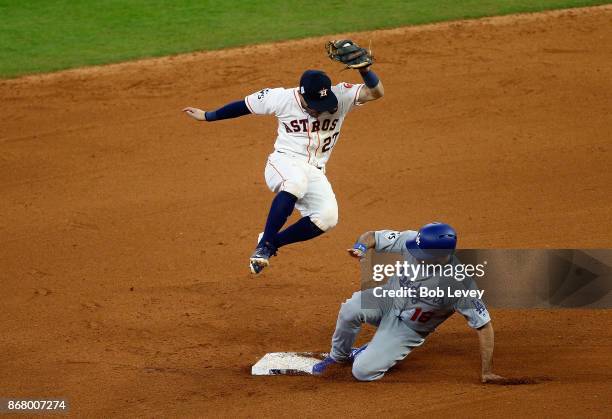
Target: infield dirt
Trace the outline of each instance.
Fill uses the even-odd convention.
[[[309,377],[250,377],[250,366],[266,352],[327,350],[340,303],[359,287],[359,266],[344,253],[361,231],[383,228],[410,229],[432,220],[445,220],[460,232],[460,247],[548,247],[553,248],[612,247],[612,108],[612,6],[532,15],[515,16],[348,35],[363,44],[372,39],[386,96],[350,114],[327,171],[340,205],[340,225],[319,239],[283,249],[260,278],[248,274],[248,259],[273,197],[263,182],[263,168],[275,136],[276,119],[256,116],[200,125],[180,113],[186,105],[214,108],[264,87],[294,86],[304,68],[322,68],[336,81],[359,82],[357,73],[341,70],[324,55],[322,38],[98,67],[0,82],[0,182],[3,198],[0,210],[2,296],[0,380],[1,397],[66,397],[78,416],[386,416],[609,416],[611,388],[612,310],[491,310],[496,330],[495,366],[498,374],[534,378],[538,384],[517,386],[479,385],[477,339],[461,318],[453,318],[379,383],[355,383],[347,367],[328,379]]]

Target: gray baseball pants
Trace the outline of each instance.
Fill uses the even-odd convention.
[[[378,298],[373,296],[372,289],[353,293],[352,297],[343,303],[339,312],[335,331],[332,340],[331,357],[338,362],[344,362],[348,360],[350,352],[363,323],[367,323],[377,327],[377,331],[365,350],[358,354],[352,365],[352,374],[358,381],[372,381],[382,378],[387,371],[399,361],[403,359],[410,353],[412,349],[423,344],[427,334],[415,331],[406,325],[398,316],[399,311],[394,308],[394,298]]]

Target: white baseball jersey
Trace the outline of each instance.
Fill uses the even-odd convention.
[[[267,88],[245,97],[245,102],[251,113],[260,115],[273,114],[278,118],[278,135],[274,146],[275,150],[289,152],[304,158],[310,164],[317,167],[324,167],[330,156],[332,149],[337,143],[343,121],[347,114],[354,106],[359,105],[358,96],[363,84],[340,83],[331,87],[338,100],[338,110],[334,113],[324,112],[317,118],[312,117],[302,108],[298,94],[298,88]]]

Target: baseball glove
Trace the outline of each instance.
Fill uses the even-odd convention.
[[[346,68],[357,69],[368,67],[373,64],[373,57],[370,50],[360,47],[351,40],[338,40],[336,41],[330,41],[326,44],[326,48],[329,58],[340,62],[346,65]]]

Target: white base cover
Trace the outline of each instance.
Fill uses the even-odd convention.
[[[263,375],[267,376],[272,375],[311,375],[313,366],[327,356],[327,353],[296,352],[277,352],[275,353],[268,353],[252,366],[252,375],[260,376]]]

